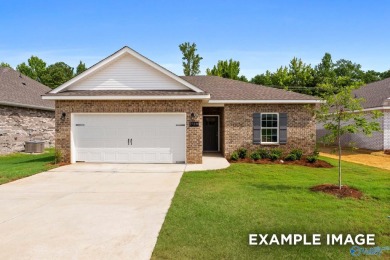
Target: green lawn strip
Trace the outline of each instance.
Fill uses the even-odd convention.
[[[30,154],[18,153],[7,155],[0,156],[0,184],[2,184],[22,178],[30,176],[34,174],[49,170],[58,167],[52,164],[54,161],[54,149],[47,149],[44,153],[40,154]]]
[[[343,162],[343,183],[359,189],[366,195],[363,200],[339,199],[331,195],[312,192],[308,189],[315,185],[326,183],[337,183],[337,168],[321,169],[297,166],[240,164],[233,164],[228,169],[213,171],[191,172],[184,174],[175,195],[161,231],[153,255],[154,259],[281,259],[287,258],[300,259],[304,258],[319,259],[329,258],[340,259],[347,259],[351,257],[349,252],[350,246],[289,246],[249,247],[248,242],[248,233],[272,234],[291,233],[309,234],[320,233],[324,237],[327,233],[344,234],[375,233],[377,245],[390,246],[389,228],[390,196],[389,198],[390,172],[385,170],[351,163]],[[329,158],[320,158],[335,165],[337,161]]]

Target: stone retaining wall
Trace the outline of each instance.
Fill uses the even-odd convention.
[[[45,148],[54,146],[55,122],[54,115],[54,111],[48,111],[33,109],[0,105],[0,154],[6,154],[24,151],[24,142],[30,140],[40,140],[45,142]]]

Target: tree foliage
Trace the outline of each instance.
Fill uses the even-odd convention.
[[[222,61],[224,60],[219,60],[217,64],[213,66],[212,70],[208,68],[206,70],[206,74],[210,76],[210,75],[217,76],[225,78],[233,79],[237,80],[240,79],[244,81],[245,81],[246,77],[239,77],[240,67],[240,62],[232,59],[228,60]]]
[[[63,62],[57,62],[47,67],[46,73],[45,74],[43,78],[43,81],[45,85],[51,87],[49,88],[54,88],[60,85],[73,78],[74,74],[73,71],[74,69],[65,63]]]
[[[16,70],[29,77],[35,80],[44,84],[43,82],[43,78],[46,71],[46,63],[41,59],[36,56],[31,56],[28,60],[27,64],[24,62],[18,65],[17,64]]]
[[[337,93],[345,87],[355,84],[366,84],[386,78],[390,77],[390,70],[382,73],[371,70],[363,71],[360,64],[355,63],[349,60],[343,59],[333,62],[332,57],[330,53],[325,53],[320,63],[313,67],[309,64],[305,64],[302,60],[295,57],[291,60],[288,66],[281,66],[274,72],[267,70],[265,73],[254,76],[251,80],[252,83],[279,88],[285,88],[296,92],[321,96],[325,95],[324,86],[330,84],[334,86],[333,93]]]
[[[323,95],[325,103],[322,103],[320,107],[316,112],[317,120],[324,124],[324,128],[327,130],[327,134],[321,139],[324,143],[333,143],[337,142],[338,146],[339,166],[339,186],[341,190],[341,158],[342,154],[341,149],[341,139],[344,134],[354,134],[361,133],[368,136],[372,135],[372,133],[381,129],[379,123],[376,119],[382,116],[382,113],[378,111],[371,111],[371,113],[363,113],[362,103],[365,99],[353,97],[352,91],[360,87],[360,83],[358,82],[339,89],[338,87],[331,84],[324,84],[323,87],[327,94]]]
[[[182,60],[184,61],[182,62],[183,68],[183,72],[185,76],[192,76],[196,75],[200,73],[200,62],[203,58],[198,55],[200,54],[196,54],[197,49],[195,43],[190,44],[189,42],[187,42],[180,44],[179,47],[183,55]]]
[[[11,65],[5,62],[1,62],[0,65],[0,67],[5,67],[12,68]]]
[[[63,62],[57,62],[46,67],[46,62],[36,56],[31,56],[27,61],[17,65],[16,70],[29,77],[51,88],[55,88],[62,84],[71,79],[75,76],[81,73],[87,69],[85,64],[81,60],[76,69],[76,71],[74,74],[74,70],[75,69]]]
[[[84,64],[81,60],[76,68],[76,75],[78,75],[87,70],[85,63]]]

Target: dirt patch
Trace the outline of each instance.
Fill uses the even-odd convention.
[[[264,159],[258,160],[256,161],[249,158],[244,158],[246,159],[240,159],[236,161],[232,160],[227,160],[231,163],[244,163],[265,164],[276,164],[293,165],[297,165],[309,167],[318,168],[330,168],[334,167],[334,166],[327,162],[322,160],[317,160],[316,162],[312,163],[307,162],[305,158],[304,158],[300,160],[291,161],[277,160],[273,161],[269,159]]]
[[[362,199],[363,194],[362,192],[358,190],[345,185],[340,188],[339,190],[339,186],[331,184],[321,184],[323,185],[318,185],[311,188],[310,190],[316,192],[322,192],[336,196],[340,198],[350,197],[358,199]]]
[[[342,152],[342,160],[345,161],[371,166],[388,170],[390,170],[390,155],[386,154],[383,152],[378,152],[370,151],[370,153],[365,152],[367,151],[361,151],[360,149],[356,151],[344,150]],[[338,155],[334,153],[333,153],[329,150],[330,149],[326,150],[321,149],[320,155],[323,156],[335,159],[338,159]]]

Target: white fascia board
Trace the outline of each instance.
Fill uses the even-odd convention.
[[[325,103],[325,101],[321,100],[210,100],[209,103],[212,104],[222,104],[220,103],[227,104],[308,104]]]
[[[61,85],[48,93],[58,93],[73,84],[94,72],[109,63],[118,58],[124,54],[127,53],[147,64],[157,70],[186,86],[192,90],[199,93],[204,91],[198,88],[186,81],[182,79],[173,73],[154,62],[145,57],[133,50],[126,46],[120,50],[108,57],[102,60],[88,69],[82,73]]]
[[[211,95],[189,95],[187,96],[42,96],[42,99],[51,100],[198,100],[209,99]]]
[[[390,109],[390,106],[384,106],[382,107],[376,107],[363,109],[360,111],[368,111],[381,110],[385,110]]]
[[[51,108],[39,106],[25,104],[21,104],[12,102],[0,102],[0,105],[2,105],[16,107],[28,108],[40,110],[52,111],[56,111],[55,110],[54,108]]]

